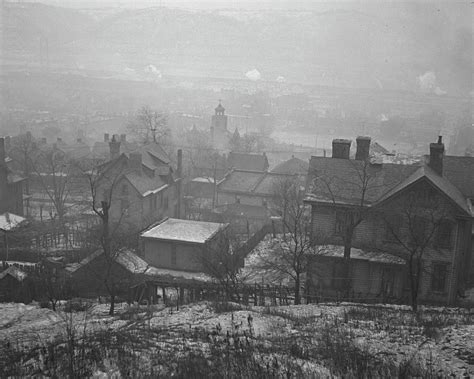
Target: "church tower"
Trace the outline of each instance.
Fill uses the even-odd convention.
[[[211,130],[212,130],[217,134],[223,134],[228,132],[227,127],[227,115],[225,115],[225,109],[222,105],[220,101],[218,105],[215,109],[215,115],[212,116],[211,126]]]

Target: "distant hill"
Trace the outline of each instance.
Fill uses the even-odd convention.
[[[465,10],[460,6],[453,10],[445,6],[442,10],[434,4],[420,2],[415,4],[388,4],[378,9],[374,4],[352,9],[346,7],[323,12],[309,11],[244,11],[234,10],[196,11],[164,8],[124,9],[106,16],[99,10],[83,11],[30,3],[5,3],[2,27],[4,63],[33,66],[39,63],[41,43],[44,55],[44,42],[40,42],[40,35],[47,43],[51,65],[83,69],[124,72],[132,76],[136,73],[142,73],[146,66],[153,64],[162,74],[243,78],[247,71],[257,69],[264,80],[274,80],[279,76],[292,81],[338,86],[419,90],[420,84],[419,77],[429,81],[425,86],[425,90],[458,95],[465,95],[472,90],[472,33],[469,4]]]

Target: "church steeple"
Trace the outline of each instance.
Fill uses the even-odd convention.
[[[219,115],[223,116],[225,113],[225,108],[222,106],[221,101],[222,100],[219,100],[219,104],[218,105],[215,109],[215,115]]]

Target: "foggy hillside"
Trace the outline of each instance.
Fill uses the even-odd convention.
[[[234,10],[197,11],[164,8],[122,9],[113,13],[103,9],[74,10],[40,4],[5,4],[2,27],[4,64],[22,64],[33,69],[40,62],[40,35],[46,42],[51,67],[127,73],[132,76],[151,64],[164,75],[201,76],[243,78],[246,72],[257,68],[264,80],[274,80],[280,76],[290,81],[350,87],[420,90],[420,77],[427,72],[433,72],[428,88],[452,95],[465,95],[472,90],[472,33],[468,8],[452,10],[425,3],[413,4],[395,4],[378,11],[374,6],[364,5],[359,8],[340,7],[322,12],[298,10],[290,11],[273,10],[249,11]]]

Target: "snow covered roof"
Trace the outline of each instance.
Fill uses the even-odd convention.
[[[167,218],[166,220],[142,233],[140,237],[164,240],[170,240],[184,242],[203,244],[211,238],[218,232],[228,226],[228,224],[215,223],[199,221]]]
[[[0,230],[3,230],[8,231],[13,229],[26,220],[26,219],[18,215],[13,214],[8,212],[6,212],[0,215]]]
[[[167,279],[173,281],[187,280],[198,281],[211,282],[213,279],[208,275],[204,273],[200,272],[193,272],[173,270],[166,269],[153,267],[154,266],[149,266],[147,270],[146,270],[144,274],[151,277],[156,277],[160,279]]]
[[[404,265],[405,261],[401,258],[397,256],[391,254],[380,252],[373,252],[367,251],[360,249],[355,248],[351,248],[351,259],[362,260],[373,262],[393,264]],[[326,246],[321,248],[321,249],[318,253],[319,256],[322,256],[338,258],[344,258],[344,246],[332,245],[328,245]]]
[[[25,272],[14,266],[10,266],[9,268],[0,273],[0,280],[4,279],[7,275],[9,275],[16,279],[17,281],[22,282],[28,276]]]

